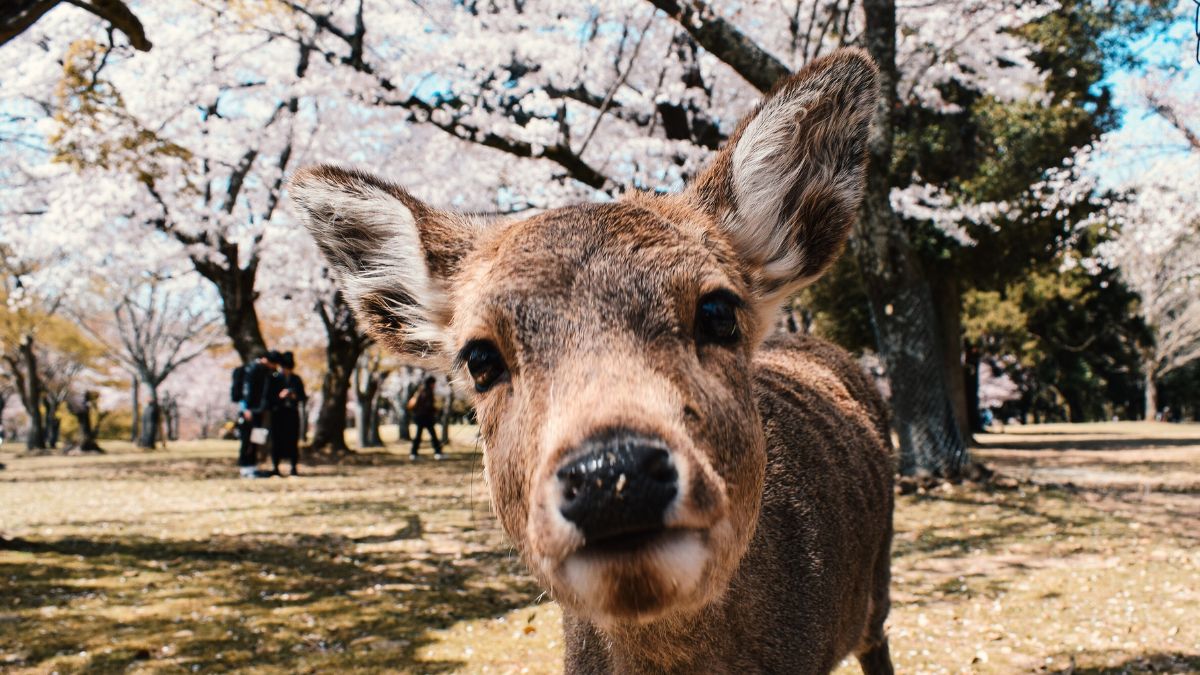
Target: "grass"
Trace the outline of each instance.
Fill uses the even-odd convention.
[[[472,428],[459,427],[446,462],[408,462],[400,445],[335,466],[310,467],[302,478],[247,481],[235,478],[232,442],[176,443],[166,452],[143,453],[113,442],[106,456],[25,457],[0,452],[0,534],[9,539],[0,545],[0,670],[16,673],[127,672],[398,672],[560,673],[562,644],[558,608],[527,578],[490,513]],[[957,486],[898,497],[890,636],[898,673],[1063,673],[1200,672],[1200,427],[1120,424],[1028,427],[981,437],[980,458],[1023,481],[1011,490]]]

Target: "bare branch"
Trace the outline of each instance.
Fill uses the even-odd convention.
[[[1151,109],[1180,132],[1194,151],[1200,151],[1200,136],[1186,124],[1173,105],[1165,101],[1155,94],[1147,94],[1146,99]]]

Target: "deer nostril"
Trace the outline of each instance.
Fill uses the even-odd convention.
[[[563,496],[565,501],[569,503],[575,500],[579,494],[584,482],[584,476],[579,471],[570,471],[564,478]]]
[[[652,453],[645,458],[642,463],[641,470],[649,477],[653,480],[660,483],[674,483],[677,478],[677,472],[668,454],[665,450],[659,450]]]

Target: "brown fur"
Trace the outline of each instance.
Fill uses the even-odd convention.
[[[649,625],[605,637],[584,621],[566,617],[569,672],[826,673],[848,654],[866,654],[886,641],[881,628],[888,609],[893,467],[884,404],[866,376],[842,350],[814,338],[778,337],[769,340],[755,360],[758,410],[765,421],[768,460],[758,529],[723,599],[703,609],[702,619],[681,625]]]
[[[396,350],[447,359],[478,340],[496,345],[507,373],[476,399],[492,501],[500,521],[534,574],[563,605],[569,672],[828,672],[845,654],[857,654],[869,674],[891,672],[882,623],[887,616],[893,461],[884,406],[869,380],[841,350],[814,339],[763,338],[779,299],[825,270],[844,243],[861,190],[867,123],[875,102],[875,70],[862,52],[849,50],[815,62],[779,87],[746,121],[694,186],[680,196],[630,195],[614,204],[569,207],[487,227],[424,205],[399,188],[363,174],[327,167],[305,170],[291,180],[292,197],[347,289],[347,297],[375,334]],[[578,529],[560,515],[561,486],[554,473],[599,435],[618,432],[646,437],[668,449],[680,486],[652,543],[628,552],[596,556]],[[698,341],[697,304],[715,290],[742,300],[736,311],[740,335],[730,345]]]

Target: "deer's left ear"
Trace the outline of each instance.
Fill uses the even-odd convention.
[[[756,291],[760,301],[778,300],[816,279],[837,257],[849,233],[862,197],[870,120],[878,98],[878,70],[867,54],[860,49],[844,49],[810,63],[800,72],[780,82],[755,111],[743,119],[726,145],[684,195],[712,214],[744,260],[757,270]]]

